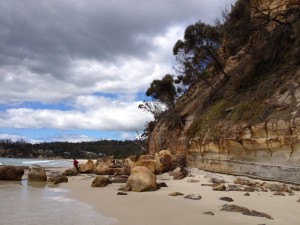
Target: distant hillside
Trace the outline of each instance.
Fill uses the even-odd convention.
[[[172,101],[163,101],[169,106],[169,110],[163,113],[148,128],[149,136],[149,150],[153,153],[163,149],[169,149],[175,157],[185,157],[188,166],[214,171],[280,180],[300,183],[300,71],[299,67],[300,51],[300,0],[238,0],[229,12],[223,12],[224,21],[214,26],[205,25],[200,22],[187,27],[183,40],[179,40],[174,47],[174,54],[179,61],[179,70],[180,74],[174,82],[182,88],[184,93],[177,96],[172,107]],[[153,96],[160,100],[161,95]]]
[[[138,155],[142,153],[142,149],[145,144],[144,142],[139,140],[129,141],[105,140],[89,142],[74,143],[64,142],[55,142],[34,144],[28,143],[22,140],[15,142],[10,141],[12,140],[0,140],[0,157],[23,158],[74,158],[72,157],[81,158],[93,158],[95,159],[106,156],[113,156],[116,158],[125,158],[131,155]]]

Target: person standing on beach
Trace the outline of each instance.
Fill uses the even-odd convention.
[[[73,164],[77,171],[78,174],[79,172],[78,163],[79,163],[74,157],[73,162]]]

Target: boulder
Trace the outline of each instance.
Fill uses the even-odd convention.
[[[97,163],[99,164],[95,167],[93,172],[96,174],[101,175],[107,175],[108,173],[109,165],[105,163]]]
[[[78,165],[79,169],[79,173],[89,173],[93,172],[94,168],[94,161],[90,159],[84,164],[80,164]]]
[[[145,167],[150,170],[154,175],[156,171],[156,163],[152,156],[147,155],[142,155],[137,162],[134,162],[128,159],[127,160],[129,166],[131,171],[136,167],[140,166],[141,167]],[[152,157],[152,160],[151,158]]]
[[[68,181],[68,177],[65,175],[55,175],[57,176],[49,177],[48,179],[48,183],[57,184],[65,182],[67,183]]]
[[[33,165],[29,168],[28,177],[28,181],[31,182],[43,182],[47,181],[47,176],[45,172],[44,168],[38,165]]]
[[[130,169],[127,167],[123,167],[121,168],[108,168],[107,173],[109,175],[130,175]]]
[[[19,181],[21,180],[23,175],[24,175],[24,169],[22,167],[12,166],[0,166],[0,180],[6,180]]]
[[[129,177],[126,185],[130,187],[131,190],[137,192],[152,191],[157,190],[156,177],[150,170],[143,166],[138,166],[134,168],[133,168]]]
[[[107,177],[100,176],[96,176],[94,180],[93,179],[91,187],[103,187],[107,186],[107,185],[112,183],[111,180]]]
[[[162,166],[162,171],[163,173],[171,170],[174,169],[174,165],[173,158],[170,152],[171,151],[166,150],[163,150],[158,153],[158,155],[159,159]]]
[[[63,175],[70,176],[74,176],[78,175],[78,173],[75,167],[67,169],[61,174]]]
[[[108,165],[113,163],[113,156],[107,156],[109,157],[101,158],[97,159],[95,164],[95,168],[96,167],[101,164],[105,164]]]

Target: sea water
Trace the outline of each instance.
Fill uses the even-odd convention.
[[[27,182],[27,178],[20,181],[0,181],[0,224],[3,225],[82,225],[108,225],[116,223],[118,221],[113,218],[109,218],[95,212],[90,205],[71,199],[66,197],[68,190],[48,187],[45,182],[34,182],[36,183]],[[59,159],[57,163],[55,160],[10,159],[9,159],[0,158],[0,163],[7,165],[26,165],[37,164],[42,166],[46,166],[59,167],[63,165],[64,163],[72,165],[69,161],[64,162]]]
[[[5,165],[24,166],[30,166],[34,164],[35,164],[39,165],[43,167],[63,167],[65,168],[72,167],[72,160],[61,159],[61,160],[36,159],[20,158],[1,158],[0,156],[0,165]]]

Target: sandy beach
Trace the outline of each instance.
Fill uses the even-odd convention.
[[[182,180],[174,180],[167,174],[157,175],[157,181],[166,183],[168,187],[163,187],[155,192],[128,192],[128,195],[117,195],[120,184],[114,183],[102,188],[94,188],[90,187],[93,179],[95,175],[85,174],[81,174],[77,176],[69,177],[69,183],[60,183],[58,187],[70,190],[67,197],[72,198],[91,205],[95,211],[107,217],[112,217],[118,220],[117,225],[155,225],[159,224],[164,225],[193,225],[197,224],[214,225],[218,224],[227,225],[256,225],[260,224],[275,225],[300,225],[300,218],[299,214],[300,210],[300,192],[294,191],[295,195],[291,196],[287,193],[283,196],[276,196],[271,192],[250,192],[250,196],[245,196],[246,192],[240,191],[213,191],[211,186],[202,186],[202,184],[211,184],[210,179],[213,178],[223,179],[226,181],[225,185],[233,184],[236,177],[230,175],[218,174],[194,169],[192,173],[192,177],[187,177]],[[224,204],[233,204],[270,215],[274,219],[244,215],[237,212],[229,212],[220,210]],[[201,195],[201,200],[194,200],[183,198],[189,194]],[[229,202],[218,199],[221,197],[230,197],[235,201]],[[175,196],[168,196],[174,192],[180,192],[185,195]],[[188,182],[189,179],[199,180],[199,182]],[[206,212],[211,212],[215,215],[202,214]],[[250,180],[262,182],[261,180],[254,180]]]

